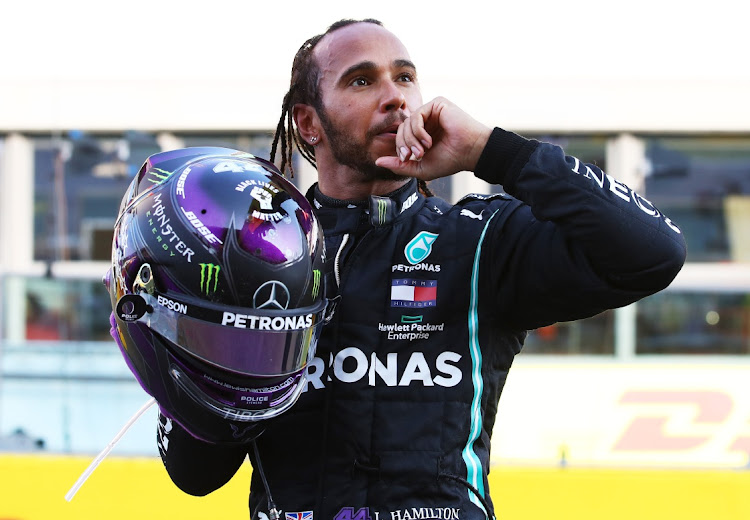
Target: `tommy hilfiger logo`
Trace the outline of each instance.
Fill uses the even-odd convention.
[[[391,307],[419,308],[436,306],[437,284],[437,280],[424,280],[400,278],[392,280],[391,293]]]

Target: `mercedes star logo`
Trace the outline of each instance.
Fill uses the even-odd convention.
[[[288,289],[283,283],[274,280],[266,282],[257,289],[253,297],[253,304],[255,309],[271,309],[286,310],[289,304],[290,296]]]

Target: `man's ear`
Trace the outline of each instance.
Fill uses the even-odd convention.
[[[310,105],[300,103],[294,105],[292,114],[301,138],[308,144],[315,145],[320,141],[322,133],[319,119],[316,110]]]

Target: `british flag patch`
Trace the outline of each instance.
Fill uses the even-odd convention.
[[[304,511],[302,512],[285,512],[285,520],[313,520],[313,511]]]

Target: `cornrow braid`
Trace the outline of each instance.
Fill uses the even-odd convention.
[[[305,41],[298,50],[293,61],[289,91],[284,96],[282,104],[282,111],[276,129],[270,152],[270,160],[274,163],[279,143],[281,159],[279,169],[283,173],[288,166],[290,176],[294,176],[292,156],[295,145],[304,159],[317,168],[314,146],[304,141],[295,127],[293,117],[293,106],[298,103],[311,105],[317,110],[322,109],[322,101],[318,87],[320,72],[319,66],[313,57],[313,49],[323,37],[340,28],[356,23],[371,23],[382,26],[380,21],[369,18],[364,20],[344,19],[340,20],[331,25],[324,33],[314,36]]]
[[[428,197],[434,197],[434,195],[432,191],[428,188],[427,183],[426,181],[422,179],[418,179],[417,183],[419,191],[425,196]]]

